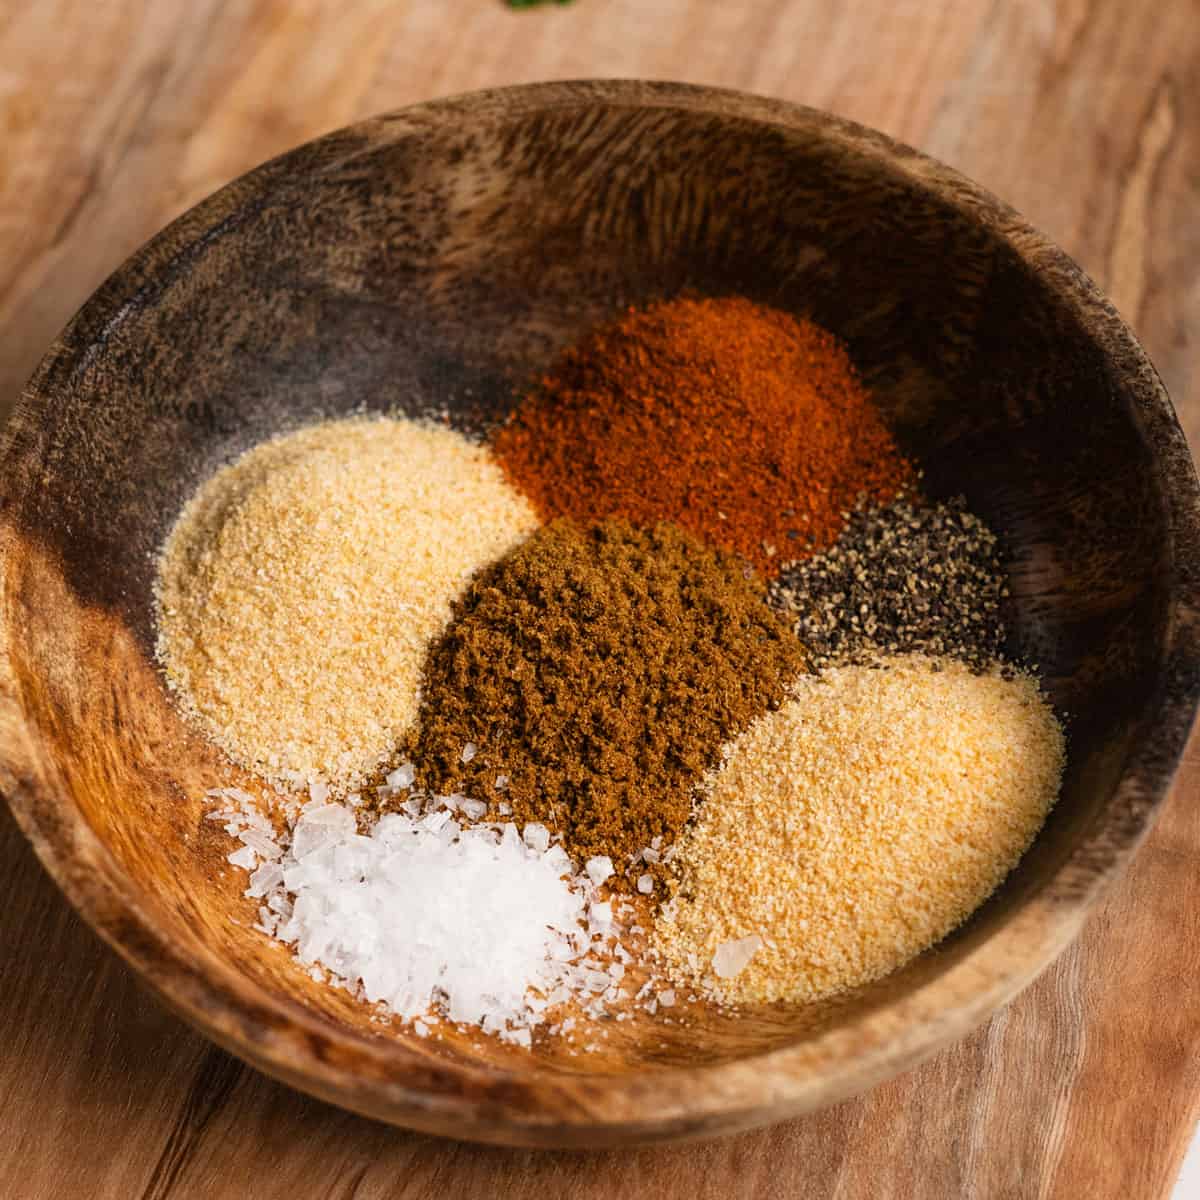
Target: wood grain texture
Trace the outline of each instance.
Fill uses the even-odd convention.
[[[1187,361],[1200,307],[1197,201],[1200,58],[1192,3],[1164,3],[1149,24],[1119,4],[866,3],[846,17],[838,4],[590,3],[515,16],[484,0],[454,6],[411,4],[197,3],[43,4],[0,16],[0,90],[0,398],[9,399],[72,310],[115,264],[167,219],[252,163],[359,114],[465,88],[537,78],[613,74],[673,77],[745,87],[832,108],[922,146],[999,192],[1079,258],[1138,327],[1192,434],[1200,433],[1200,394]],[[922,1068],[852,1103],[776,1130],[701,1147],[580,1158],[480,1150],[397,1133],[311,1102],[241,1067],[157,1010],[66,909],[5,816],[0,823],[0,945],[10,948],[1,1003],[0,1098],[12,1142],[0,1162],[0,1194],[20,1196],[243,1195],[253,1173],[255,1196],[611,1195],[617,1188],[657,1195],[1161,1196],[1171,1181],[1200,1100],[1198,960],[1200,956],[1200,755],[1182,771],[1175,798],[1120,889],[1074,950],[984,1030]]]
[[[589,1148],[734,1132],[797,1116],[863,1091],[963,1037],[1035,978],[1073,938],[1163,802],[1200,700],[1200,487],[1167,396],[1126,326],[1067,257],[977,185],[878,133],[819,111],[731,91],[671,83],[591,81],[488,90],[399,110],[315,140],[222,188],[137,252],[90,300],[43,363],[9,422],[0,476],[0,785],[45,865],[85,918],[185,1017],[252,1064],[343,1107],[410,1128],[507,1145]],[[514,380],[529,380],[617,304],[685,291],[756,296],[842,336],[899,442],[921,462],[930,496],[963,495],[1007,540],[1010,653],[1038,665],[1048,698],[1070,718],[1070,750],[1060,798],[1035,845],[997,895],[959,932],[886,978],[826,1003],[725,1013],[702,1003],[605,1027],[591,1056],[566,1055],[560,1039],[536,1036],[530,1054],[456,1030],[431,1041],[398,1028],[385,1037],[346,993],[324,987],[254,929],[256,910],[224,861],[228,844],[200,812],[204,789],[244,782],[180,716],[151,661],[153,560],[174,516],[211,469],[276,431],[340,412],[444,409],[451,424],[471,428],[509,411]]]

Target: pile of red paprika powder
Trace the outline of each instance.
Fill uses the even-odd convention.
[[[616,516],[644,526],[669,519],[716,547],[739,554],[769,578],[781,565],[825,550],[836,541],[853,509],[886,505],[915,486],[916,470],[900,451],[860,381],[844,347],[830,333],[809,322],[739,297],[708,299],[679,298],[631,310],[564,352],[541,386],[526,397],[494,439],[494,450],[512,483],[528,496],[544,520],[565,516],[584,521]]]

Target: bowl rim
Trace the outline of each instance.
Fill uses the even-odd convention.
[[[38,430],[40,408],[59,381],[119,316],[128,299],[163,273],[186,269],[188,250],[286,179],[315,149],[335,152],[339,163],[385,140],[415,139],[462,120],[576,107],[659,108],[747,120],[834,141],[926,189],[1007,241],[1031,269],[1054,274],[1057,293],[1105,344],[1105,353],[1131,394],[1166,506],[1172,554],[1161,679],[1146,711],[1155,734],[1132,749],[1111,797],[1056,871],[980,945],[893,1005],[874,1008],[806,1042],[728,1062],[586,1077],[586,1101],[564,1089],[560,1106],[543,1102],[556,1091],[540,1084],[541,1103],[527,1112],[506,1104],[520,1075],[443,1061],[432,1068],[438,1088],[405,1082],[404,1070],[418,1065],[427,1080],[432,1066],[391,1042],[386,1050],[248,982],[225,964],[195,964],[157,927],[118,865],[67,796],[40,767],[36,733],[24,720],[20,690],[9,664],[7,620],[0,620],[0,788],[43,865],[78,913],[177,1013],[218,1043],[269,1074],[343,1107],[420,1130],[512,1145],[597,1146],[733,1132],[831,1104],[914,1065],[972,1029],[1027,985],[1066,947],[1146,835],[1167,795],[1200,701],[1200,491],[1188,446],[1162,382],[1129,328],[1080,267],[1008,206],[958,172],[885,135],[821,110],[728,89],[662,81],[607,79],[529,84],[464,93],[375,116],[318,138],[242,175],[180,216],[130,256],[86,302],[48,352],[24,390],[0,438],[0,605],[4,604],[13,465],[26,436]]]

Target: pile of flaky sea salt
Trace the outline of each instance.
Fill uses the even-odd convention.
[[[250,873],[247,895],[260,901],[258,929],[286,944],[314,973],[411,1022],[421,1035],[435,1019],[474,1025],[507,1041],[529,1046],[534,1028],[545,1024],[550,1033],[570,1033],[575,1019],[559,1010],[572,1001],[571,1012],[598,1018],[624,997],[652,1010],[674,1004],[674,991],[644,982],[634,996],[625,968],[633,959],[619,940],[613,905],[599,890],[614,868],[606,858],[591,859],[579,875],[543,825],[479,823],[475,800],[415,794],[361,833],[353,795],[346,804],[331,802],[326,788],[315,784],[305,805],[292,804],[284,828],[279,832],[247,791],[221,787],[206,794],[215,809],[207,814],[241,842],[228,861]],[[411,788],[412,770],[406,764],[389,775],[388,786],[397,792]]]

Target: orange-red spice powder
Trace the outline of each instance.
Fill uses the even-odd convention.
[[[861,504],[884,505],[912,486],[916,476],[865,391],[841,342],[820,327],[741,297],[711,299],[676,299],[629,311],[563,353],[556,366],[495,436],[495,450],[510,480],[526,494],[544,519],[569,515],[583,520],[617,516],[642,524],[671,520],[720,548],[740,554],[769,576],[782,564],[827,549],[842,532],[846,513]]]

